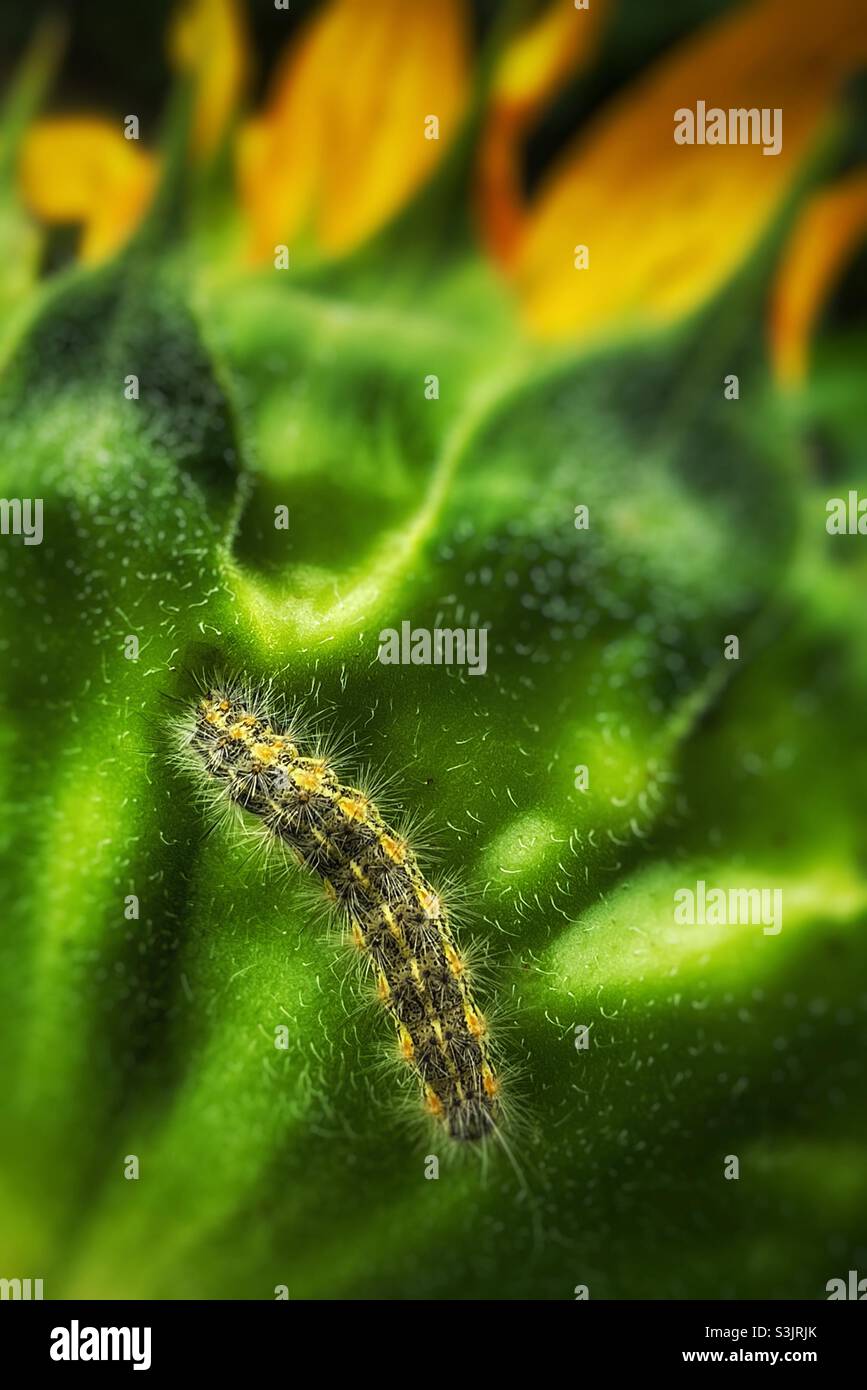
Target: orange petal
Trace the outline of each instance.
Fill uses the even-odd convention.
[[[308,25],[279,68],[270,107],[243,135],[239,147],[239,182],[252,225],[254,254],[265,255],[303,230],[310,230],[318,246],[330,254],[342,254],[359,244],[388,221],[431,174],[458,129],[469,93],[468,39],[463,0],[438,0],[438,4],[408,4],[406,0],[332,0]],[[427,117],[439,120],[439,139],[426,139]]]
[[[794,385],[803,380],[807,373],[810,341],[818,317],[832,287],[867,234],[867,170],[861,169],[816,194],[804,209],[793,231],[780,268],[772,298],[771,321],[771,351],[776,376],[783,385]]]
[[[565,0],[554,0],[535,22],[528,25],[506,47],[495,68],[489,96],[489,112],[482,138],[479,165],[480,211],[483,232],[489,251],[499,260],[507,262],[518,241],[525,214],[521,183],[520,157],[523,139],[547,101],[569,77],[588,64],[596,50],[607,0],[599,0],[588,10],[578,10]]]
[[[198,157],[207,158],[217,150],[238,104],[249,71],[249,51],[240,0],[187,0],[172,24],[169,35],[170,56],[178,68],[193,75],[195,86],[195,106],[193,124],[193,151]]]
[[[544,335],[585,337],[607,329],[666,324],[695,309],[725,283],[754,250],[790,193],[844,80],[867,53],[867,28],[863,0],[824,0],[818,11],[812,0],[765,0],[736,10],[686,42],[597,119],[572,152],[551,173],[538,199],[516,260],[515,276],[531,328]],[[711,108],[782,108],[782,152],[766,156],[760,144],[680,145],[674,142],[675,112],[703,100]],[[589,247],[589,269],[575,270],[574,246]]]
[[[140,220],[153,195],[156,178],[156,161],[135,142],[125,140],[119,124],[97,118],[58,118],[39,121],[30,128],[23,141],[18,174],[25,203],[36,216],[49,223],[83,223],[80,258],[88,263],[103,260],[125,241]]]

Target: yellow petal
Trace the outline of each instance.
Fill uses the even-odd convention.
[[[20,186],[26,206],[39,218],[50,223],[83,223],[80,258],[88,263],[104,259],[125,241],[140,220],[153,195],[156,178],[156,161],[135,142],[125,140],[119,124],[96,118],[57,118],[35,122],[23,140],[19,169]]]
[[[569,77],[587,65],[595,53],[608,0],[599,0],[588,10],[578,10],[566,0],[553,0],[537,19],[529,24],[508,44],[496,65],[489,92],[489,110],[481,142],[479,169],[479,200],[482,228],[488,248],[497,259],[507,262],[517,243],[526,213],[522,194],[520,159],[523,139],[547,101]]]
[[[332,0],[308,25],[279,68],[272,99],[263,116],[243,133],[239,146],[239,181],[253,229],[253,252],[263,256],[304,229],[327,254],[342,254],[362,242],[391,218],[430,175],[456,133],[467,102],[469,87],[468,37],[463,0],[437,0],[436,4],[409,4],[404,0]],[[427,117],[439,120],[439,139],[426,139]]]
[[[321,163],[327,158],[322,139],[322,116],[318,109],[305,111],[305,102],[314,83],[315,52],[309,45],[300,53],[292,48],[280,64],[274,99],[267,113],[243,125],[237,147],[237,170],[241,199],[249,221],[251,259],[260,260],[272,255],[275,244],[291,241],[304,223],[311,221]]]
[[[812,0],[763,0],[737,9],[687,41],[598,118],[548,178],[538,198],[515,263],[515,276],[530,326],[543,335],[584,337],[610,329],[665,324],[693,310],[722,286],[755,249],[792,188],[845,79],[867,53],[867,23],[863,0],[824,0],[818,10]],[[782,108],[782,152],[766,156],[760,144],[680,145],[674,142],[675,111],[695,107],[700,99],[710,108]],[[589,269],[575,269],[574,247],[589,247]]]
[[[811,336],[823,305],[835,282],[867,234],[867,170],[859,169],[816,195],[803,211],[794,229],[781,265],[772,297],[771,322],[771,351],[776,376],[784,385],[793,385],[803,380],[807,372]]]
[[[198,157],[207,158],[217,150],[238,104],[249,71],[249,49],[240,0],[187,0],[172,24],[169,35],[170,57],[180,70],[192,74],[195,82],[195,106],[193,124],[193,151]]]

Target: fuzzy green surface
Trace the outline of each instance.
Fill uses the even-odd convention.
[[[21,300],[0,383],[1,495],[44,498],[45,538],[39,547],[6,536],[0,549],[4,916],[0,947],[0,1051],[4,1064],[0,1175],[2,1271],[44,1278],[46,1297],[269,1298],[284,1284],[292,1297],[570,1298],[579,1283],[595,1297],[823,1298],[827,1280],[867,1261],[864,1060],[867,883],[863,824],[865,645],[863,540],[825,535],[825,499],[857,486],[864,343],[832,345],[796,409],[774,399],[760,350],[761,298],[746,286],[678,334],[576,360],[526,345],[490,270],[458,258],[433,279],[369,260],[332,286],[290,276],[215,277],[142,242],[105,269],[66,272]],[[439,831],[440,871],[466,885],[461,940],[490,954],[485,991],[521,1113],[509,1157],[492,1148],[481,1162],[442,1149],[439,1181],[423,1177],[438,1141],[404,1122],[387,1021],[359,989],[338,943],[322,929],[304,880],[264,872],[240,836],[208,829],[195,789],[172,765],[170,719],[198,673],[215,667],[268,680],[357,739],[356,762],[399,773],[400,800]],[[488,675],[378,664],[378,632],[408,619],[417,627],[489,627]],[[784,928],[674,926],[673,893],[696,882],[784,890]],[[722,378],[740,372],[741,401],[724,401]],[[821,460],[806,442],[820,427],[834,448]],[[740,636],[740,661],[723,659],[727,635]],[[141,399],[124,399],[127,374],[140,376]],[[740,1157],[740,1180],[724,1180],[726,1155]],[[140,920],[123,917],[129,893],[140,898]],[[578,504],[590,506],[589,530],[573,526]],[[139,1157],[139,1180],[123,1178],[127,1155]],[[576,766],[589,767],[589,791],[575,790]],[[440,377],[440,399],[425,399],[427,375]],[[289,507],[289,530],[274,529],[276,506]]]

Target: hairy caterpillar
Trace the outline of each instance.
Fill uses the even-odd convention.
[[[371,800],[361,791],[341,783],[326,757],[302,755],[291,730],[277,730],[255,696],[236,687],[211,687],[198,700],[185,727],[184,743],[229,802],[259,818],[264,828],[287,845],[298,860],[324,882],[326,893],[348,924],[354,944],[366,955],[375,973],[378,997],[396,1026],[401,1056],[416,1072],[427,1110],[454,1140],[478,1141],[496,1132],[500,1108],[499,1085],[492,1066],[485,1021],[473,1000],[465,964],[455,942],[445,906],[422,873],[405,839],[388,826]]]

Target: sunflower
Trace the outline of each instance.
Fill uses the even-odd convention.
[[[195,91],[189,158],[207,164],[228,150],[243,230],[235,254],[251,267],[272,260],[281,245],[297,265],[346,259],[383,234],[452,162],[473,214],[477,248],[495,263],[530,335],[578,343],[663,328],[687,317],[725,289],[771,235],[804,211],[781,263],[771,322],[772,355],[781,380],[790,381],[805,370],[808,339],[822,301],[857,249],[865,227],[863,173],[856,168],[823,185],[815,167],[817,153],[843,116],[846,82],[867,57],[863,9],[857,0],[829,0],[816,27],[808,0],[756,0],[705,24],[595,109],[543,173],[531,195],[525,194],[522,157],[540,118],[565,87],[590,77],[617,0],[578,5],[557,0],[499,23],[483,52],[473,46],[468,0],[408,6],[400,0],[326,0],[285,43],[260,110],[248,114],[243,105],[252,66],[242,0],[188,0],[171,27],[168,51]],[[78,254],[84,263],[101,261],[121,248],[145,217],[158,189],[159,155],[126,137],[119,122],[92,115],[36,119],[24,132],[18,167],[21,198],[41,223],[81,223]],[[785,112],[785,140],[779,156],[767,161],[753,144],[684,148],[672,139],[672,112],[701,100],[722,108],[779,108]]]
[[[863,812],[867,631],[865,542],[826,530],[826,505],[864,493],[864,333],[858,320],[867,202],[859,73],[867,46],[863,0],[513,0],[329,0],[292,6],[189,0],[167,26],[163,114],[68,102],[62,29],[38,29],[0,109],[0,762],[4,919],[0,940],[0,1205],[5,1277],[39,1275],[48,1298],[265,1298],[823,1298],[828,1283],[862,1263],[867,1176],[863,1158],[867,880]],[[319,926],[304,885],[206,815],[178,762],[176,733],[204,676],[249,700],[231,737],[262,723],[250,756],[260,763],[301,724],[308,791],[347,756],[345,825],[362,861],[377,825],[387,858],[418,867],[422,908],[453,921],[473,984],[463,1023],[497,1053],[485,1094],[503,1093],[507,1152],[491,1147],[484,1174],[408,1124],[379,1016],[343,974],[343,946]],[[782,146],[677,143],[677,111],[782,112]],[[380,661],[380,638],[419,631],[484,635],[484,669]],[[683,921],[678,902],[774,902],[775,933],[755,921]],[[38,545],[12,533],[23,500],[44,503]],[[447,941],[446,1001],[465,960]],[[397,988],[434,967],[399,958]],[[256,68],[265,33],[278,36],[267,77]],[[138,60],[117,41],[120,82]],[[121,37],[139,21],[136,7],[120,7]]]

